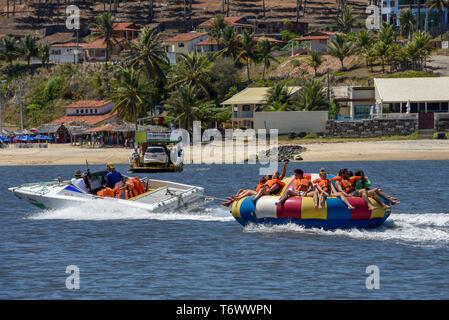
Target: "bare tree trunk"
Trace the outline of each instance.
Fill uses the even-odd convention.
[[[229,17],[230,11],[230,1],[232,0],[226,0],[227,2],[227,9],[226,16]]]
[[[7,16],[9,19],[9,0],[7,0]]]

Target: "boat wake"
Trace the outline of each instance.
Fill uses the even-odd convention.
[[[265,226],[267,225],[249,225],[243,229],[246,232],[263,233],[287,233],[292,232],[305,234],[343,237],[360,240],[391,241],[412,245],[431,247],[449,247],[449,214],[443,213],[404,214],[393,214],[380,228],[366,230],[358,229],[337,230],[307,229],[301,226],[294,224]]]
[[[215,221],[222,222],[233,221],[234,219],[225,208],[211,207],[200,209],[196,209],[193,211],[185,211],[161,213],[154,213],[141,209],[131,209],[127,206],[115,205],[114,207],[97,201],[92,201],[81,204],[75,207],[70,207],[62,209],[40,211],[27,217],[27,219],[40,220],[44,220],[49,219],[58,220],[138,220],[142,219],[149,220],[187,220],[210,221]]]

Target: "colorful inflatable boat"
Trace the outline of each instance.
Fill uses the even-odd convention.
[[[383,210],[374,200],[370,198],[371,202],[379,208],[370,212],[362,198],[354,197],[349,197],[348,201],[356,208],[350,211],[340,198],[332,197],[328,197],[322,209],[314,209],[314,202],[312,197],[289,197],[282,207],[274,205],[285,190],[294,188],[293,183],[293,177],[283,179],[286,184],[278,195],[268,196],[261,197],[255,204],[250,200],[255,197],[247,197],[233,203],[231,212],[236,220],[245,227],[248,223],[263,224],[280,224],[295,223],[308,228],[338,229],[341,228],[376,228],[383,224],[390,214],[390,210]],[[312,181],[320,177],[318,174],[310,174]],[[334,176],[328,175],[329,180]]]

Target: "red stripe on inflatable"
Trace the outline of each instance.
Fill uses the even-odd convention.
[[[371,211],[369,211],[367,206],[362,198],[358,197],[348,197],[348,201],[349,201],[351,205],[355,207],[355,209],[351,210],[351,220],[357,220],[370,219],[371,217]]]
[[[298,197],[290,197],[284,204],[283,206],[277,206],[277,218],[294,218],[301,219],[302,198]]]

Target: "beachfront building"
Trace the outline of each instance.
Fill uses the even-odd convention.
[[[50,52],[49,61],[52,63],[75,63],[83,61],[83,51],[82,45],[76,43],[70,42],[68,43],[55,43],[50,46]]]
[[[193,52],[197,52],[196,44],[200,42],[209,38],[209,34],[202,32],[191,32],[187,33],[182,33],[170,38],[164,40],[166,50],[169,61],[173,64],[177,63],[178,57],[183,54],[188,54]]]
[[[277,129],[280,134],[287,134],[291,132],[323,132],[328,118],[328,111],[289,111],[277,112],[263,111],[268,106],[267,95],[271,87],[257,87],[253,88],[247,88],[220,104],[224,106],[231,106],[232,110],[232,128],[237,129]],[[287,87],[288,91],[292,95],[299,93],[300,87]]]
[[[440,119],[449,118],[449,77],[430,77],[426,78],[392,78],[374,79],[375,95],[376,102],[380,107],[381,112],[385,109],[389,112],[383,117],[416,117],[419,121],[419,129],[434,129],[436,124]]]
[[[425,5],[428,0],[412,0],[412,11],[417,21],[419,16],[419,20],[422,30],[428,31],[433,28],[439,27],[441,22],[441,18],[438,10],[432,10],[428,9]],[[401,10],[406,9],[410,7],[409,0],[382,0],[381,17],[381,21],[384,22],[395,25],[399,27],[400,23],[399,19]],[[444,8],[443,15],[443,23],[447,25],[448,21],[447,8]],[[420,6],[418,6],[418,1],[420,2]]]
[[[50,122],[50,124],[84,123],[90,126],[96,126],[107,123],[113,122],[116,118],[116,113],[111,113],[113,106],[113,102],[109,100],[80,100],[65,107],[66,111],[66,115]]]
[[[376,102],[375,98],[375,94],[374,87],[354,86],[340,86],[336,87],[331,87],[331,95],[335,102],[339,103],[341,106],[339,114],[338,120],[342,120],[351,119],[356,120],[367,119],[371,117],[371,108]]]

